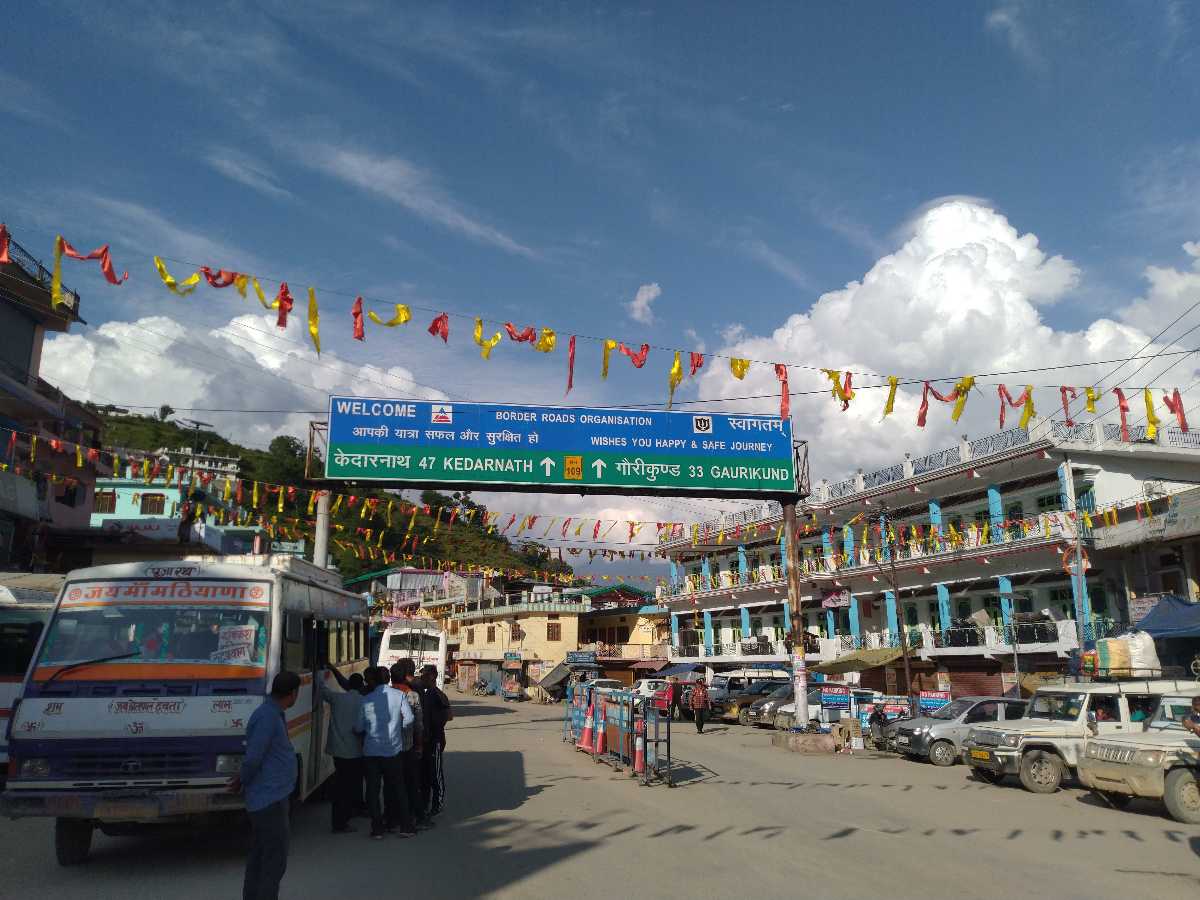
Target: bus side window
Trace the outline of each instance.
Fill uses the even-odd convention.
[[[313,671],[316,667],[318,659],[318,622],[312,618],[304,618],[303,665],[302,671]]]
[[[360,622],[355,623],[355,655],[356,659],[361,659],[366,656],[365,647],[364,631],[366,626]]]
[[[299,616],[292,614],[285,614],[284,639],[282,643],[282,669],[297,673],[301,671],[303,664],[303,623]]]

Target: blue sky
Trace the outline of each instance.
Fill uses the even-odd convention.
[[[1065,3],[789,4],[519,5],[330,3],[180,6],[25,3],[0,36],[0,121],[5,122],[3,218],[23,244],[49,257],[55,229],[82,248],[108,240],[132,281],[115,289],[73,262],[66,281],[82,291],[89,328],[47,360],[68,391],[123,402],[156,403],[181,394],[155,367],[186,366],[211,396],[305,410],[363,366],[460,399],[562,401],[565,355],[537,359],[524,347],[502,345],[486,364],[469,341],[470,321],[453,320],[450,347],[434,346],[421,311],[405,332],[369,331],[365,346],[350,341],[348,307],[354,294],[558,330],[669,347],[775,352],[769,359],[882,370],[893,361],[815,325],[791,344],[776,331],[829,293],[861,279],[923,229],[921,216],[952,195],[1015,231],[996,240],[1008,248],[1026,236],[1071,268],[988,282],[996,316],[1035,319],[1062,358],[1080,360],[1099,347],[1136,346],[1161,311],[1147,266],[1196,277],[1182,243],[1200,239],[1200,142],[1194,117],[1200,80],[1200,14],[1187,3]],[[287,278],[298,298],[309,283],[320,288],[325,356],[304,390],[253,372],[256,364],[303,380],[302,332],[278,342],[265,323],[228,324],[255,311],[232,293],[204,289],[181,301],[157,284],[148,259],[153,254]],[[598,346],[581,341],[574,400],[600,403],[663,402],[669,358],[660,351],[640,373],[621,365],[601,384]],[[1020,360],[1019,347],[991,347],[966,360],[940,354],[937,343],[903,360],[907,374],[939,375]],[[142,354],[141,391],[104,370],[103,359]],[[235,415],[220,421],[255,441],[298,420],[267,417],[252,427]],[[255,330],[237,367],[221,363],[221,337]],[[734,396],[711,371],[680,398]],[[1081,340],[1099,320],[1119,322],[1119,339]],[[815,440],[836,440],[825,417],[801,421]],[[877,460],[873,453],[822,456],[831,465]],[[890,308],[850,297],[868,322]],[[645,285],[659,286],[647,309],[628,306]],[[912,333],[895,340],[921,343],[921,329],[898,312]],[[943,299],[923,315],[954,315]]]

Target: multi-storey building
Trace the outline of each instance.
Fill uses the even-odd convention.
[[[87,526],[96,474],[105,472],[105,458],[96,452],[103,422],[95,412],[72,400],[39,376],[44,338],[47,332],[65,332],[79,319],[80,297],[64,285],[57,305],[52,298],[52,273],[15,240],[8,240],[8,261],[0,264],[0,400],[0,566],[33,569],[58,568],[60,549],[54,541],[59,532]]]
[[[1134,504],[1150,481],[1165,495],[1179,494],[1197,480],[1200,444],[1176,427],[1160,427],[1156,441],[1146,441],[1144,428],[1133,428],[1125,441],[1119,427],[1099,423],[1070,427],[1049,421],[1030,431],[1015,428],[866,473],[834,483],[822,482],[800,509],[801,612],[810,664],[826,663],[868,649],[899,651],[903,627],[919,688],[947,681],[958,691],[1002,690],[1017,657],[1021,671],[1060,669],[1070,651],[1109,632],[1130,618],[1125,580],[1096,544],[1105,520],[1091,511]],[[671,561],[670,586],[661,591],[671,613],[671,658],[718,668],[758,662],[786,662],[790,651],[785,546],[779,506],[769,504],[674,537],[664,547]],[[1084,580],[1069,575],[1078,551],[1091,563]],[[897,669],[884,671],[890,688]]]
[[[666,608],[658,604],[652,593],[628,584],[577,589],[577,594],[590,600],[591,610],[581,615],[579,621],[579,650],[595,652],[601,677],[613,678],[630,685],[638,678],[647,676],[668,665],[669,631]]]

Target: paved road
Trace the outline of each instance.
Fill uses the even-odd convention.
[[[450,731],[446,763],[451,790],[439,827],[413,841],[369,842],[364,833],[330,836],[326,805],[306,806],[297,817],[285,898],[410,897],[602,898],[688,896],[943,897],[1190,898],[1200,895],[1200,827],[1178,825],[1147,804],[1121,812],[1098,806],[1077,789],[1044,796],[977,783],[960,767],[939,769],[892,758],[800,757],[770,748],[769,733],[718,725],[697,736],[690,724],[676,730],[676,756],[685,761],[680,788],[642,787],[562,745],[558,708],[452,696],[459,714]],[[6,897],[228,899],[240,895],[243,835],[208,832],[135,838],[97,837],[92,860],[83,867],[62,870],[54,862],[49,821],[0,822],[0,894]]]

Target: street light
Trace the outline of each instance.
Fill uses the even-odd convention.
[[[198,440],[198,434],[201,427],[210,428],[215,427],[210,423],[192,419],[181,418],[176,421],[193,429],[194,434],[191,451],[192,455],[189,467],[189,494],[195,478],[196,457]]]

